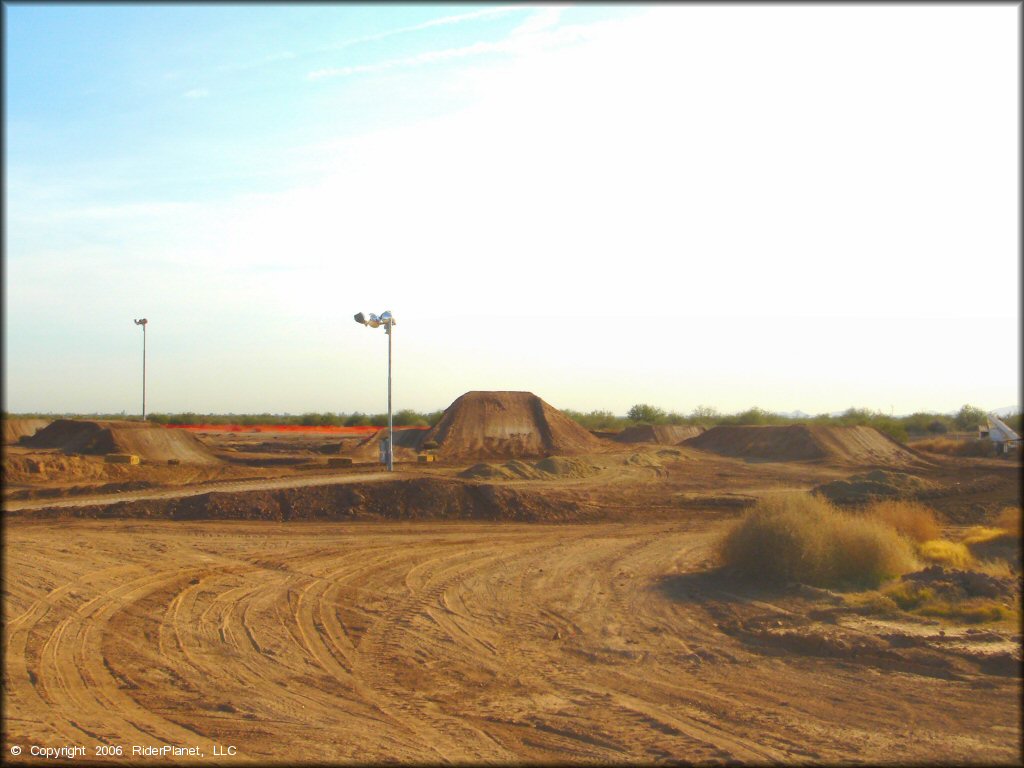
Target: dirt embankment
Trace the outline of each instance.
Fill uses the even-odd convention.
[[[182,430],[168,429],[152,422],[98,421],[60,419],[21,441],[22,445],[32,448],[58,449],[67,454],[104,455],[114,453],[124,453],[138,455],[143,460],[164,462],[171,460],[193,464],[217,464],[220,460],[194,436]]]
[[[39,508],[24,512],[7,510],[7,515],[46,519],[65,517],[94,519],[251,520],[291,521],[312,520],[479,520],[537,522],[560,522],[599,519],[605,516],[593,503],[582,503],[571,495],[440,478],[416,478],[391,482],[370,482],[305,486],[238,492],[223,491],[168,498],[153,498],[88,505]]]
[[[16,418],[14,419],[3,419],[3,444],[17,444],[22,437],[29,437],[47,426],[51,423],[48,419]]]
[[[676,445],[684,441],[700,435],[705,430],[698,426],[676,425],[638,425],[624,429],[613,438],[618,442],[627,443],[653,443],[667,445]]]
[[[538,458],[553,455],[574,455],[602,450],[604,442],[532,393],[526,392],[476,392],[465,393],[449,406],[440,422],[425,435],[424,442],[434,441],[437,445],[437,455],[446,460],[485,459]]]
[[[687,446],[724,455],[752,460],[775,461],[819,461],[828,463],[870,466],[896,467],[926,464],[919,456],[896,441],[873,428],[864,426],[790,425],[786,426],[717,426],[685,442]]]

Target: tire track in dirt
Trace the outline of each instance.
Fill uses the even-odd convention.
[[[102,663],[101,634],[111,617],[124,606],[171,582],[180,582],[183,577],[180,571],[174,570],[141,576],[122,585],[114,586],[91,598],[59,623],[43,644],[40,662],[39,680],[44,697],[55,712],[64,714],[68,722],[85,735],[109,744],[126,737],[140,744],[159,742],[186,743],[195,738],[196,734],[160,717],[140,706],[120,688],[107,665]]]
[[[716,626],[745,616],[773,614],[772,598],[751,601],[702,577],[718,523],[694,522],[590,525],[153,523],[134,524],[67,522],[81,544],[58,553],[52,547],[53,526],[25,522],[13,527],[18,561],[4,570],[20,610],[4,629],[5,735],[29,744],[56,737],[80,742],[238,743],[252,760],[282,759],[285,744],[290,762],[445,761],[747,762],[920,760],[938,748],[955,757],[994,760],[1012,758],[1020,684],[1001,678],[978,678],[986,687],[900,673],[884,673],[833,659],[764,653]],[[692,575],[670,597],[661,584],[672,574]]]

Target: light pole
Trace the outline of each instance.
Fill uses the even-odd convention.
[[[392,329],[396,322],[390,311],[386,311],[379,316],[369,313],[368,317],[363,313],[359,313],[354,316],[355,321],[364,325],[375,328],[383,325],[388,338],[388,434],[386,450],[386,457],[387,471],[393,472],[393,424],[392,401]]]
[[[145,318],[140,319],[135,319],[134,324],[142,326],[143,336],[143,366],[142,409],[142,420],[145,421],[145,415],[146,411],[145,404],[146,376],[146,326],[149,321]]]

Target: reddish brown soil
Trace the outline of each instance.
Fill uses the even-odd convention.
[[[103,455],[113,453],[133,454],[150,461],[176,460],[183,463],[198,464],[215,464],[220,460],[193,435],[185,431],[169,429],[152,422],[98,421],[59,419],[21,443],[29,448],[56,448],[68,454]]]
[[[926,623],[869,623],[834,603],[827,592],[774,592],[725,580],[707,565],[724,521],[691,514],[673,522],[572,525],[437,522],[317,523],[59,520],[6,523],[3,744],[5,763],[14,765],[10,745],[23,747],[22,764],[52,762],[30,757],[27,748],[83,745],[92,760],[99,745],[198,746],[204,757],[153,760],[101,758],[99,762],[152,765],[529,764],[936,764],[1020,764],[1019,637],[989,630],[974,635]],[[238,754],[218,761],[213,751],[231,746]]]
[[[310,435],[277,438],[255,435],[204,436],[215,451],[258,446],[307,463],[281,469],[233,465],[104,464],[101,457],[17,446],[5,455],[5,482],[13,462],[43,462],[45,470],[19,476],[23,493],[53,492],[64,499],[4,498],[3,756],[11,764],[10,745],[23,747],[22,763],[41,763],[27,748],[86,745],[90,759],[98,745],[197,745],[206,757],[160,760],[166,764],[211,764],[214,745],[238,748],[232,762],[281,765],[360,763],[773,763],[1020,763],[1020,636],[1018,626],[963,627],[917,619],[884,621],[856,612],[826,590],[774,589],[736,582],[714,567],[715,543],[739,512],[760,497],[861,474],[847,453],[813,460],[753,461],[694,448],[603,443],[577,455],[594,473],[476,481],[457,476],[480,456],[425,465],[401,462],[393,475],[372,464],[335,471],[320,452],[343,441]],[[941,457],[902,470],[922,479],[947,522],[983,523],[1004,505],[1020,505],[1020,463],[1003,460]],[[526,444],[520,431],[460,430],[453,415],[452,445],[491,451]],[[85,470],[125,480],[125,487],[72,497],[68,477]],[[552,436],[565,436],[540,404]]]
[[[627,428],[613,438],[618,442],[627,443],[652,443],[666,445],[676,445],[684,441],[699,435],[704,431],[703,427],[680,425],[639,425]]]
[[[15,444],[23,437],[28,437],[33,435],[39,430],[44,428],[50,424],[50,420],[44,419],[3,419],[3,444]]]
[[[775,461],[822,461],[830,463],[888,467],[921,464],[925,461],[916,454],[874,428],[863,426],[792,425],[788,426],[717,426],[685,442],[688,446],[724,455],[756,460]]]
[[[601,440],[532,393],[526,392],[468,392],[453,402],[437,425],[427,433],[423,442],[437,442],[437,455],[447,460],[544,457],[551,455],[574,455],[600,450],[603,444]]]

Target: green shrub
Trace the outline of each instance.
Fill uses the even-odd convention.
[[[841,512],[824,500],[806,493],[787,493],[766,497],[729,530],[720,542],[719,553],[724,564],[746,577],[781,582],[795,581],[821,587],[865,586],[874,587],[886,580],[914,570],[918,566],[910,544],[891,527],[875,519]]]
[[[627,414],[627,419],[635,423],[656,424],[662,423],[666,417],[666,412],[660,408],[646,404],[636,404],[630,408]]]

